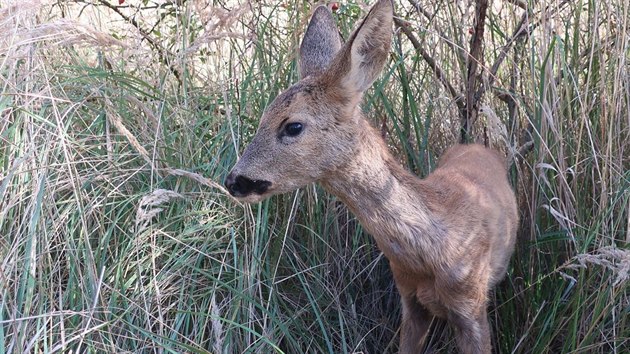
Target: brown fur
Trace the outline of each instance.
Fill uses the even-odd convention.
[[[366,230],[373,235],[380,249],[388,258],[401,299],[403,313],[400,347],[400,353],[419,353],[432,316],[444,318],[454,327],[458,346],[462,353],[491,353],[491,344],[486,309],[488,292],[504,275],[513,250],[518,219],[515,198],[507,179],[504,159],[495,152],[478,145],[458,145],[445,152],[437,169],[423,181],[401,167],[391,155],[380,135],[363,117],[358,106],[362,93],[377,77],[387,58],[391,39],[392,5],[389,0],[380,0],[335,57],[323,58],[318,51],[316,60],[310,62],[308,48],[319,47],[302,43],[301,65],[311,74],[276,98],[262,117],[257,134],[230,175],[271,182],[271,187],[262,194],[249,194],[241,199],[254,203],[274,194],[290,191],[312,182],[320,182],[328,191],[341,199],[357,217]],[[304,40],[336,35],[328,26],[310,25]],[[300,135],[290,137],[283,134],[284,128],[290,122],[300,122],[305,127]],[[320,9],[310,22],[320,21],[323,15]],[[330,32],[309,36],[311,29]]]

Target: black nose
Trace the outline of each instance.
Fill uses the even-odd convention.
[[[230,194],[236,197],[244,197],[252,193],[261,194],[265,193],[270,186],[271,186],[271,182],[263,180],[253,180],[247,177],[240,175],[235,175],[234,173],[230,173],[225,180],[225,184]]]

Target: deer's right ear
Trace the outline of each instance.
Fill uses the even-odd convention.
[[[312,16],[301,44],[300,49],[299,70],[300,68],[300,78],[317,75],[321,73],[326,69],[341,47],[342,42],[331,11],[326,6],[322,5],[316,8]]]

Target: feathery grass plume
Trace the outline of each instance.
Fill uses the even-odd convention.
[[[164,210],[161,206],[173,199],[180,198],[184,198],[184,196],[178,193],[169,190],[161,189],[157,189],[141,198],[137,208],[135,222],[136,228],[136,232],[140,233],[141,231],[145,229],[155,216]]]
[[[572,269],[581,268],[587,268],[589,264],[598,265],[610,270],[615,275],[615,279],[612,285],[615,286],[623,285],[629,278],[630,266],[630,250],[622,249],[611,246],[607,246],[597,249],[596,254],[580,254],[575,257],[577,264],[568,265],[566,268]]]

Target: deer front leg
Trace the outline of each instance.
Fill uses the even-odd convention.
[[[426,308],[419,303],[414,295],[401,295],[402,317],[399,354],[420,354],[423,347],[425,337],[429,329],[433,317]]]
[[[455,311],[449,311],[448,316],[448,321],[454,329],[457,343],[460,353],[465,354],[491,354],[491,343],[489,326],[487,316],[487,312],[485,302],[469,313],[459,313]]]

